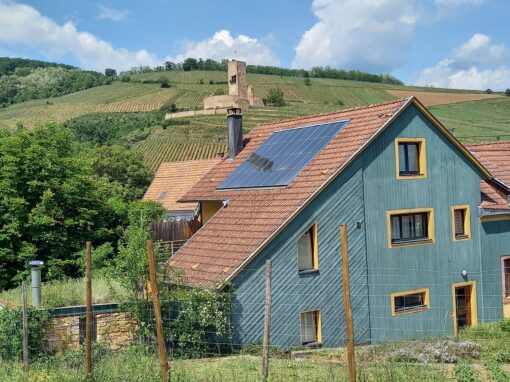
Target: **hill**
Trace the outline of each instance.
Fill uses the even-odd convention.
[[[71,126],[101,126],[102,129],[114,129],[129,134],[129,139],[119,138],[115,143],[125,144],[143,153],[147,164],[154,169],[163,161],[173,161],[213,157],[226,150],[225,133],[225,117],[220,115],[188,117],[164,121],[165,110],[173,103],[178,110],[202,109],[202,98],[214,94],[227,93],[226,74],[222,71],[186,71],[172,70],[129,75],[129,82],[115,81],[109,85],[104,85],[61,96],[28,101],[0,109],[0,126],[14,126],[19,122],[29,127],[49,119],[58,122],[66,122]],[[460,139],[470,142],[480,140],[496,140],[510,134],[510,98],[499,95],[488,95],[482,92],[412,87],[391,84],[329,79],[293,77],[248,73],[248,81],[254,88],[255,95],[264,99],[271,88],[279,88],[283,90],[287,106],[243,110],[245,131],[263,122],[320,113],[381,102],[412,94],[417,95]],[[170,88],[162,88],[160,84],[163,79],[169,80]],[[128,130],[122,128],[129,125]]]

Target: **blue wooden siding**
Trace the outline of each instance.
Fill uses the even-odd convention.
[[[423,336],[453,334],[452,303],[452,283],[464,282],[461,271],[466,269],[469,280],[477,281],[478,316],[482,317],[480,308],[483,304],[484,297],[481,292],[481,271],[479,222],[476,213],[480,200],[480,173],[421,113],[416,107],[410,106],[365,152],[364,184],[369,278],[371,330],[373,342],[377,342]],[[435,244],[408,247],[388,248],[386,211],[416,208],[434,208]],[[427,162],[427,179],[396,180],[394,139],[398,137],[418,137],[426,139]],[[419,288],[430,288],[430,310],[391,317],[390,293]],[[470,205],[472,234],[470,240],[454,242],[452,238],[451,208],[455,205]]]
[[[233,317],[236,330],[236,342],[243,344],[262,341],[264,302],[264,263],[267,258],[273,260],[272,295],[272,323],[271,344],[286,347],[300,344],[299,312],[321,310],[323,346],[339,346],[346,340],[343,308],[339,227],[341,223],[348,223],[351,291],[356,342],[380,342],[424,336],[451,335],[453,331],[453,311],[452,284],[467,281],[460,275],[463,270],[467,271],[467,280],[477,282],[478,321],[488,321],[500,318],[502,310],[501,275],[494,268],[500,269],[500,256],[510,254],[510,222],[481,224],[476,212],[480,201],[480,171],[427,120],[415,106],[410,106],[336,179],[288,225],[234,281],[236,300]],[[386,211],[417,208],[434,208],[435,244],[409,247],[388,248]],[[396,180],[395,152],[394,141],[396,137],[425,138],[427,154],[427,179]],[[297,238],[316,221],[318,226],[319,272],[305,276],[297,275]],[[392,317],[390,295],[395,292],[429,287],[430,310]],[[453,242],[452,235],[451,206],[470,205],[471,240]],[[361,221],[361,229],[355,226]]]
[[[368,299],[364,229],[356,229],[356,222],[363,221],[363,188],[362,171],[353,166],[339,177],[289,224],[283,232],[235,279],[236,299],[233,317],[236,330],[235,342],[245,344],[262,340],[264,301],[264,261],[271,258],[273,264],[272,287],[271,344],[277,346],[287,347],[300,344],[300,329],[299,312],[311,310],[321,310],[322,334],[324,346],[338,346],[344,343],[346,338],[344,321],[339,230],[341,222],[348,224],[349,234],[350,266],[353,271],[351,278],[353,313],[355,323],[356,339],[358,343],[369,341]],[[299,276],[297,268],[297,240],[315,221],[318,225],[319,273]]]
[[[502,275],[501,258],[504,256],[510,256],[510,221],[500,221],[498,222],[485,222],[480,225],[481,239],[481,250],[483,269],[483,292],[485,296],[483,310],[483,319],[489,322],[502,318],[503,309],[502,304],[503,300],[502,285]]]

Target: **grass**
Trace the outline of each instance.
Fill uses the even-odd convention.
[[[434,106],[430,108],[431,112],[449,129],[463,142],[470,143],[482,141],[493,141],[501,139],[510,139],[510,97],[502,97],[500,98],[466,102],[446,105]]]
[[[80,305],[85,304],[85,281],[82,277],[78,279],[59,280],[43,283],[42,288],[42,306],[49,307],[54,307]],[[101,278],[94,278],[92,281],[93,286],[92,290],[93,292],[92,297],[93,303],[117,302],[128,294],[126,292],[119,283],[115,281],[111,281]],[[17,307],[21,306],[21,287],[0,292],[0,302],[8,306]],[[27,297],[29,306],[31,303],[31,293],[29,292]]]

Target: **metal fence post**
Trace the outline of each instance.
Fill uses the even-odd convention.
[[[341,226],[341,238],[342,272],[343,287],[344,307],[347,335],[347,350],[348,360],[349,382],[356,382],[355,354],[354,345],[354,339],[350,293],[349,267],[348,262],[348,247],[347,226],[343,223]]]
[[[267,260],[265,266],[265,312],[264,323],[263,346],[262,382],[266,382],[268,377],[269,367],[270,336],[271,303],[271,275],[272,265],[271,260]]]

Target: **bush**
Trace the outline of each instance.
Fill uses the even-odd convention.
[[[309,79],[308,77],[304,79],[304,84],[308,86],[311,86],[311,82],[310,77]]]
[[[223,89],[221,88],[219,88],[215,90],[214,95],[224,95],[225,93]]]
[[[122,75],[120,79],[121,79],[122,82],[130,82],[130,76],[128,75]]]
[[[487,94],[493,94],[493,91],[489,88],[484,92]]]
[[[5,308],[0,311],[0,359],[13,360],[21,358],[23,346],[23,334],[22,309],[13,309]],[[29,344],[30,357],[38,357],[46,353],[48,348],[45,336],[45,328],[49,318],[49,313],[45,310],[31,308],[28,310]]]
[[[284,92],[279,88],[270,88],[268,92],[267,99],[266,97],[265,103],[269,106],[279,107],[287,105],[286,104],[284,98]]]
[[[158,80],[159,83],[162,88],[170,88],[171,86],[169,81],[168,78],[164,77],[160,77]]]
[[[507,88],[505,92],[505,95],[510,97],[510,88]]]

